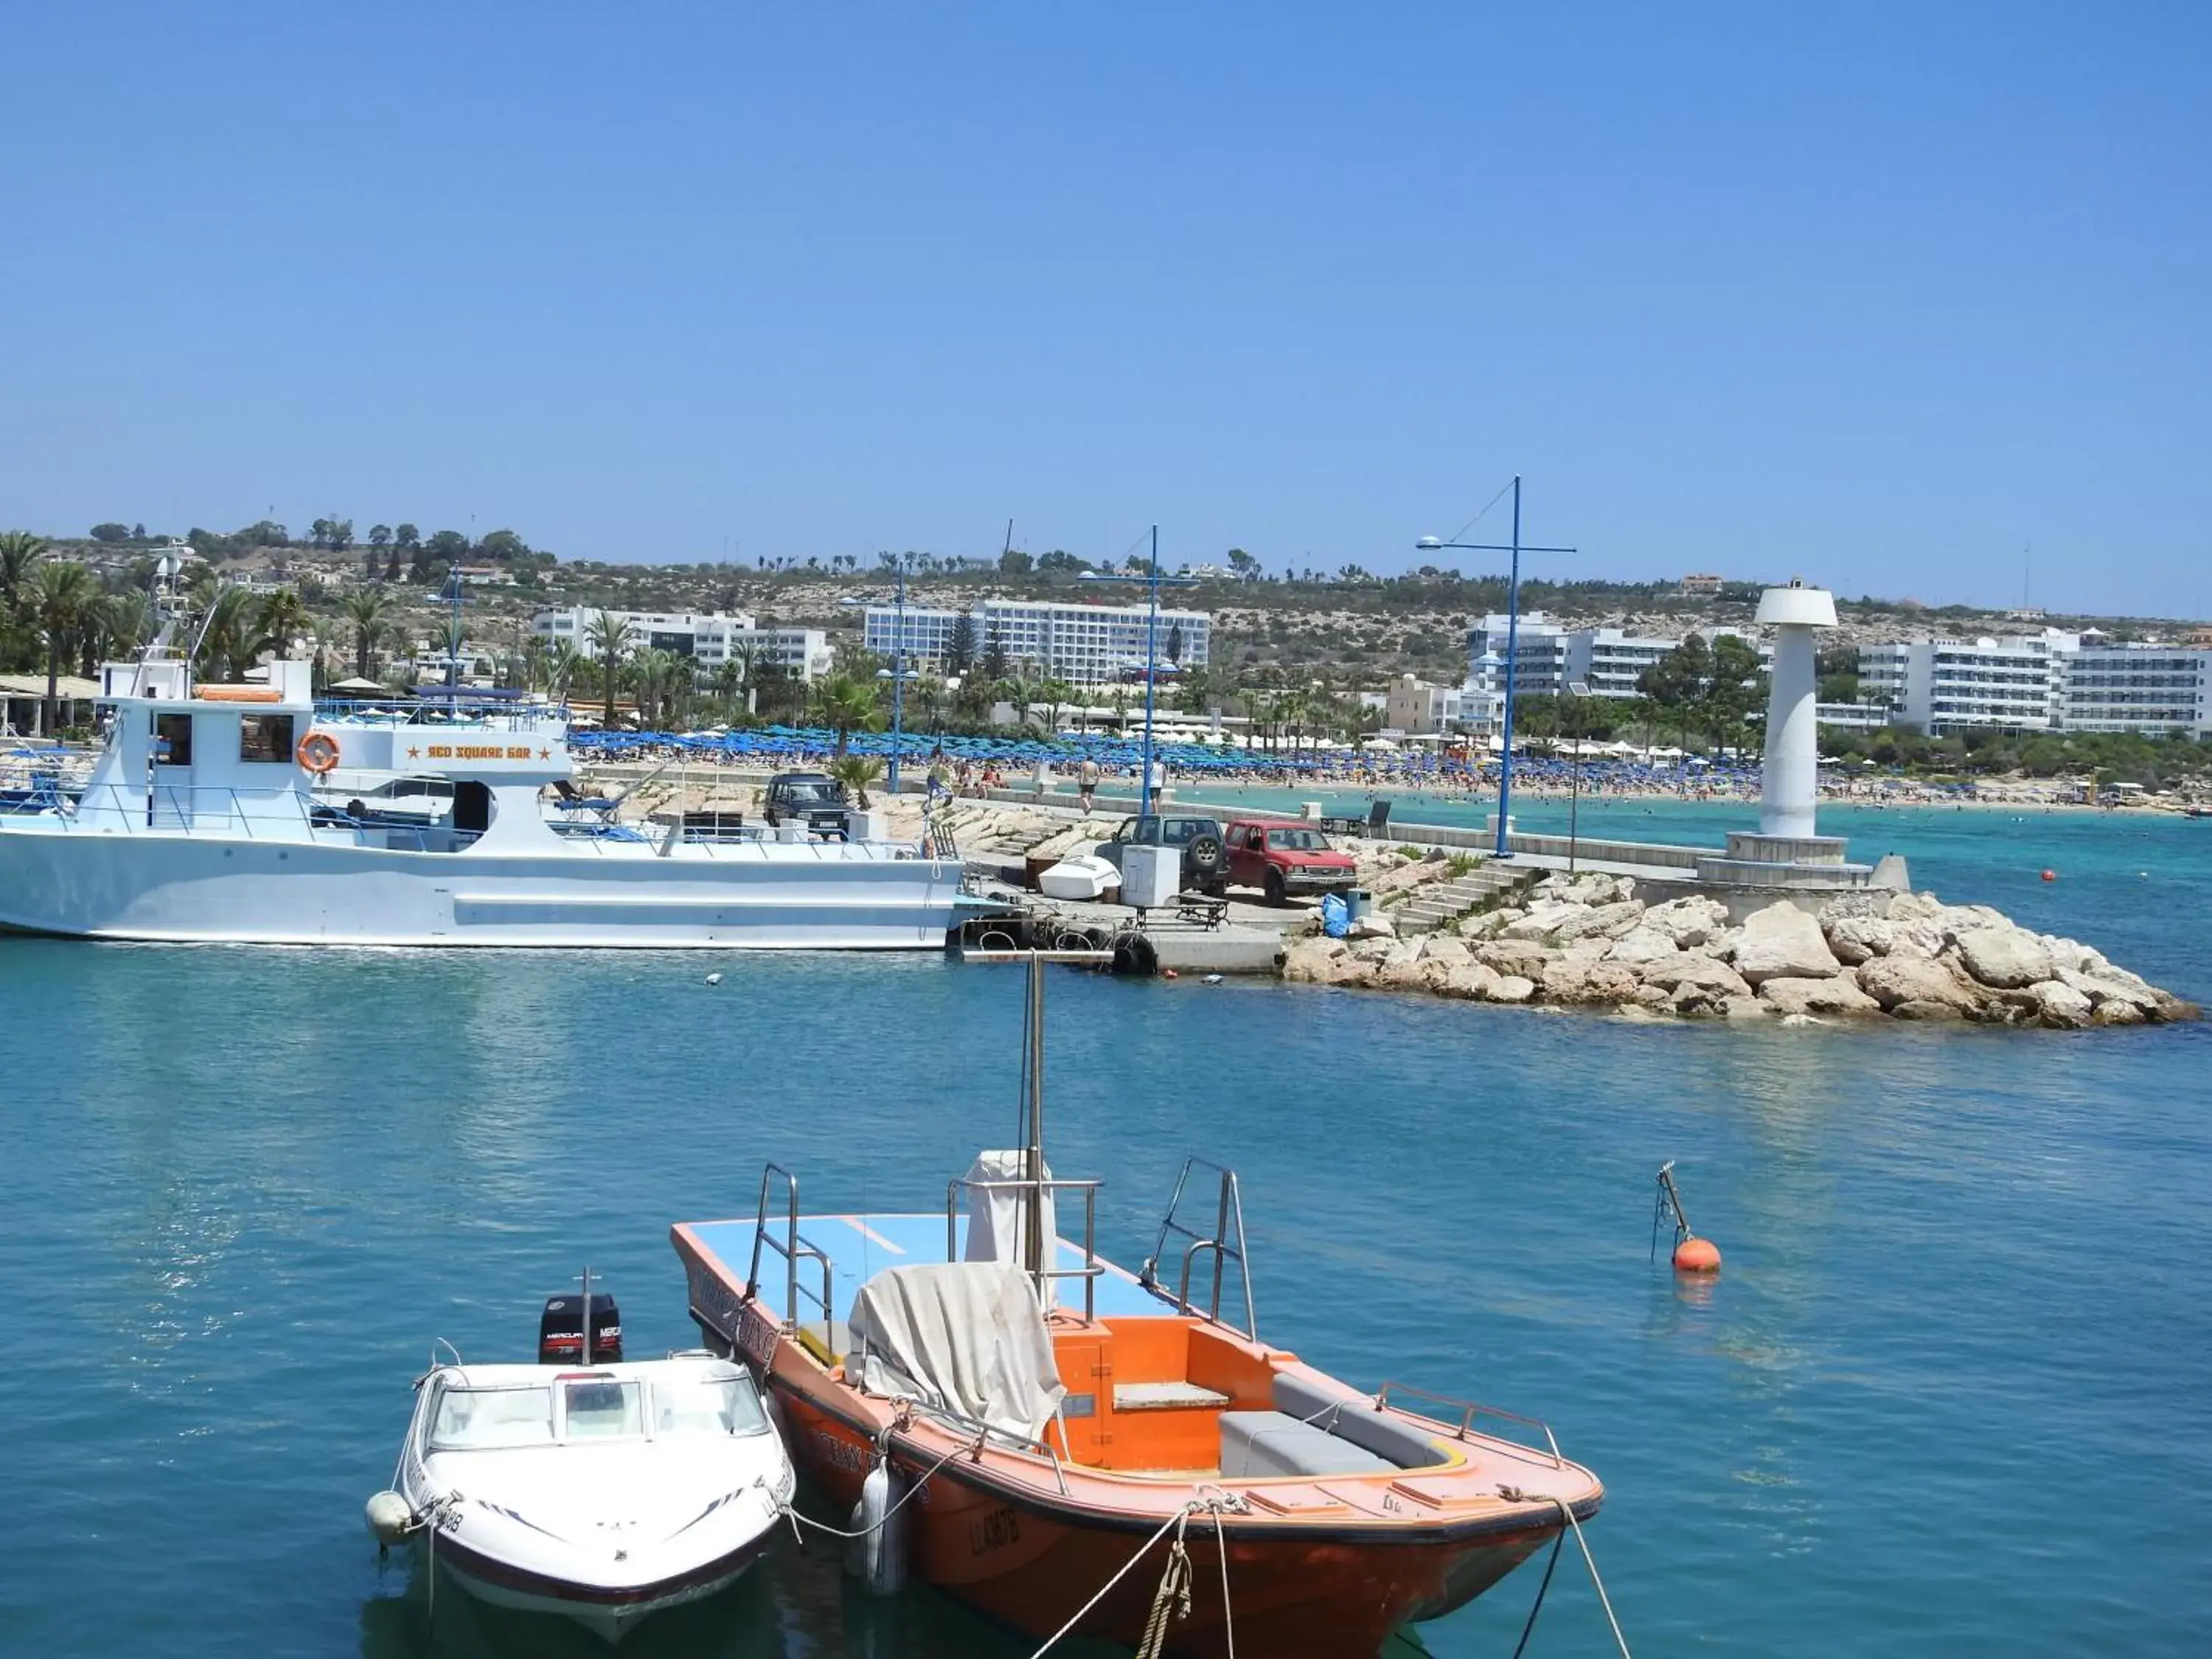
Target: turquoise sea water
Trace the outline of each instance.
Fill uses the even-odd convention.
[[[1186,1151],[1237,1164],[1245,1177],[1262,1334],[1365,1386],[1390,1376],[1541,1416],[1611,1489],[1589,1537],[1638,1655],[2197,1654],[2212,1611],[2212,1027],[2084,1033],[1662,1027],[1272,984],[1132,983],[1065,974],[1052,980],[1048,1093],[1059,1172],[1104,1176],[1103,1245],[1134,1261]],[[14,1361],[0,1537],[0,1650],[29,1655],[592,1653],[589,1638],[440,1593],[433,1643],[419,1585],[398,1565],[380,1572],[359,1506],[386,1480],[430,1338],[477,1358],[526,1355],[538,1300],[588,1260],[617,1292],[635,1353],[691,1341],[668,1222],[747,1212],[763,1157],[798,1168],[810,1206],[930,1207],[975,1149],[1012,1133],[1019,987],[1014,972],[925,959],[726,958],[714,989],[698,957],[93,947],[18,939],[0,944],[0,1051],[6,1082],[0,1235]],[[2087,939],[2185,995],[2212,1000],[2212,825],[2083,817],[1889,812],[1827,817],[1865,852],[1906,851],[1920,884]],[[631,1655],[1024,1656],[1030,1649],[923,1589],[876,1605],[847,1589],[830,1556],[786,1549],[737,1592],[641,1632]],[[1647,1262],[1651,1172],[1674,1157],[1694,1220],[1728,1255],[1717,1283],[1686,1286]],[[1440,1656],[1508,1654],[1537,1578],[1527,1571],[1422,1638]],[[1531,1651],[1607,1651],[1595,1598],[1565,1561]],[[1707,840],[1750,811],[1625,805],[1585,812],[1593,831]]]

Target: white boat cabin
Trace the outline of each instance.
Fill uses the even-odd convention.
[[[114,710],[108,739],[72,820],[74,829],[107,833],[182,832],[432,851],[549,851],[562,845],[539,807],[539,791],[573,773],[560,718],[532,708],[443,713],[433,706],[397,713],[317,719],[307,661],[271,662],[264,684],[194,684],[184,662],[156,660],[104,665],[99,701]],[[377,824],[372,814],[347,811],[315,794],[316,781],[341,767],[365,774],[431,773],[453,781],[453,811],[441,824]]]

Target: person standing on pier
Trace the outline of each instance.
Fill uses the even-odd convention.
[[[1079,800],[1082,809],[1086,815],[1093,810],[1095,793],[1100,776],[1100,769],[1095,758],[1086,756],[1080,763],[1078,774]]]
[[[1147,814],[1157,814],[1166,782],[1166,769],[1164,760],[1155,757],[1152,762],[1146,787],[1146,810]]]

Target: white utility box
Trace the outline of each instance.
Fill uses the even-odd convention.
[[[1179,848],[1132,844],[1121,849],[1121,902],[1141,909],[1171,907],[1182,887],[1182,851]]]
[[[855,842],[879,842],[888,839],[889,822],[887,813],[874,810],[851,810],[847,814],[848,839]]]

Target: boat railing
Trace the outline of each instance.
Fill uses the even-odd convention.
[[[1034,1455],[1040,1454],[1050,1462],[1060,1495],[1070,1496],[1061,1454],[1042,1437],[1014,1433],[1002,1427],[985,1423],[941,1403],[910,1401],[913,1412],[975,1441],[977,1456],[987,1446]]]
[[[786,1264],[786,1295],[782,1308],[784,1328],[793,1334],[803,1327],[799,1301],[803,1292],[818,1305],[825,1328],[832,1322],[832,1268],[827,1254],[802,1238],[799,1231],[799,1182],[794,1174],[771,1161],[764,1165],[761,1182],[755,1237],[744,1292],[747,1301],[757,1300],[759,1292],[761,1257],[763,1248],[775,1251]],[[771,1231],[769,1205],[776,1181],[782,1182],[785,1237],[779,1240]],[[810,1285],[801,1285],[799,1263],[809,1260],[819,1265],[822,1284],[817,1296]]]
[[[283,830],[285,841],[303,839],[291,831],[313,830],[316,803],[296,789],[246,794],[234,786],[157,784],[150,788],[131,788],[111,783],[88,787],[73,803],[64,799],[57,805],[31,800],[13,804],[13,811],[31,815],[48,814],[61,828],[108,830],[119,827],[128,835],[140,830],[235,833],[252,840],[257,826]]]
[[[1553,1431],[1542,1420],[1400,1382],[1386,1382],[1375,1396],[1375,1410],[1378,1412],[1393,1407],[1395,1396],[1407,1396],[1445,1409],[1442,1412],[1398,1403],[1395,1409],[1453,1429],[1454,1438],[1468,1440],[1480,1419],[1494,1419],[1541,1433],[1545,1447],[1526,1446],[1528,1451],[1544,1450],[1556,1468],[1565,1465]]]
[[[1187,1157],[1163,1218],[1155,1249],[1144,1265],[1139,1278],[1146,1288],[1172,1301],[1179,1310],[1256,1340],[1256,1322],[1238,1180],[1235,1171],[1200,1158]],[[1194,1171],[1207,1171],[1216,1177],[1212,1231],[1202,1231],[1180,1213]],[[1243,1325],[1222,1317],[1222,1299],[1228,1265],[1235,1262],[1243,1307]],[[1179,1277],[1172,1293],[1159,1278],[1158,1268],[1173,1239],[1182,1243]],[[1194,1267],[1202,1256],[1212,1265],[1203,1307],[1192,1301],[1191,1286]]]
[[[1026,1177],[990,1180],[956,1177],[948,1182],[946,1206],[947,1261],[958,1260],[957,1222],[960,1192],[1038,1194],[1041,1204],[1062,1191],[1079,1191],[1083,1194],[1085,1211],[1082,1267],[1064,1268],[1051,1267],[1040,1269],[1039,1298],[1048,1310],[1055,1304],[1054,1280],[1079,1277],[1083,1281],[1085,1321],[1090,1323],[1095,1314],[1095,1283],[1105,1270],[1095,1253],[1095,1217],[1097,1194],[1103,1182],[1098,1179],[1045,1179],[1036,1182]],[[1057,1239],[1044,1242],[1056,1251]]]

